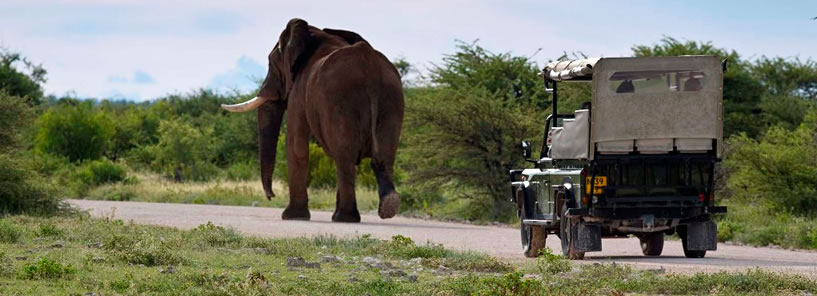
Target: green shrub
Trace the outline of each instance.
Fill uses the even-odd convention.
[[[115,234],[104,241],[103,245],[106,251],[113,256],[118,258],[123,261],[132,264],[143,264],[147,266],[175,265],[185,261],[183,257],[178,253],[177,246],[173,246],[164,237],[158,237],[151,233],[142,232],[137,233]]]
[[[67,208],[66,204],[55,193],[55,188],[48,181],[44,179],[35,172],[26,161],[6,154],[0,154],[0,177],[0,212],[9,213],[25,213],[35,215],[45,215],[57,213]]]
[[[239,181],[250,180],[254,180],[259,178],[260,172],[257,162],[242,161],[234,163],[227,167],[226,172],[226,178],[229,180]]]
[[[82,182],[89,185],[94,186],[110,183],[116,183],[124,181],[127,176],[127,170],[124,166],[116,164],[108,160],[97,160],[84,164],[81,168],[78,175]]]
[[[202,245],[214,247],[222,247],[229,246],[236,247],[240,245],[244,238],[237,232],[231,228],[226,228],[214,225],[213,223],[208,221],[207,224],[200,225],[190,232],[191,238],[193,241],[200,242]]]
[[[35,138],[35,147],[40,151],[64,156],[73,162],[98,159],[103,156],[108,144],[108,139],[113,132],[112,126],[104,113],[93,109],[91,102],[75,103],[67,103],[56,106],[49,109],[36,120],[37,134]]]
[[[535,279],[523,278],[523,272],[511,272],[499,277],[486,277],[478,281],[479,285],[478,284],[479,290],[474,294],[481,295],[533,295],[538,291],[542,291],[545,289],[542,282]]]
[[[30,121],[34,112],[26,103],[26,98],[8,95],[5,90],[0,88],[0,123],[2,127],[0,130],[0,152],[6,152],[10,150],[19,148],[21,140],[21,131]],[[0,65],[1,70],[3,65]]]
[[[205,181],[218,177],[221,171],[216,165],[212,163],[215,156],[215,142],[213,134],[213,128],[205,126],[193,126],[190,122],[178,119],[162,120],[159,127],[159,142],[150,148],[156,156],[152,166],[163,171],[172,178],[177,178],[182,180]]]
[[[118,185],[101,186],[93,189],[88,192],[87,197],[91,199],[101,200],[122,201],[128,201],[134,199],[138,197],[136,190],[133,186],[129,185],[125,185],[117,184]]]
[[[570,261],[562,256],[554,254],[552,250],[548,246],[546,248],[540,251],[540,255],[537,259],[536,264],[539,271],[544,274],[549,275],[561,273],[570,271],[572,268]]]
[[[69,264],[68,265],[64,265],[54,260],[46,258],[43,258],[35,264],[25,264],[23,271],[24,277],[28,279],[57,279],[65,277],[76,272],[76,269]]]
[[[0,220],[0,243],[5,243],[9,244],[18,242],[22,234],[20,228],[6,220]]]
[[[760,140],[751,139],[744,135],[730,138],[729,145],[732,151],[726,159],[726,166],[732,172],[726,185],[734,195],[731,197],[749,201],[767,200],[779,212],[786,212],[801,216],[812,216],[817,215],[817,184],[817,110],[811,110],[804,121],[796,130],[790,131],[780,127],[771,127]]]
[[[315,143],[310,143],[309,148],[309,155],[307,183],[310,188],[332,188],[337,186],[337,168],[334,160],[326,154],[320,146]],[[376,178],[371,168],[371,158],[366,158],[357,166],[356,185],[375,189],[377,185]],[[287,185],[289,181],[285,157],[278,157],[276,165],[276,173]],[[279,145],[278,155],[286,155],[283,146]],[[395,177],[402,176],[402,171],[395,167]],[[396,183],[400,180],[395,178]]]
[[[46,222],[48,223],[42,223],[39,225],[39,229],[36,234],[41,237],[59,237],[63,236],[64,232],[64,230],[58,228],[55,224],[51,222]]]

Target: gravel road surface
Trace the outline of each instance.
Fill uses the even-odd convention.
[[[519,229],[500,226],[481,226],[399,217],[382,221],[376,214],[363,215],[360,224],[331,223],[331,212],[311,211],[312,221],[281,221],[282,209],[272,208],[179,204],[80,200],[70,200],[71,203],[95,216],[111,216],[126,221],[131,220],[136,223],[172,226],[187,230],[210,221],[217,225],[234,228],[242,233],[270,237],[314,236],[320,234],[330,234],[338,236],[354,236],[368,234],[378,238],[388,239],[397,234],[407,236],[418,242],[432,241],[453,249],[479,251],[517,263],[526,264],[534,260],[524,258],[521,251]],[[718,251],[709,251],[704,259],[684,258],[680,241],[666,240],[662,257],[646,257],[641,254],[638,238],[623,239],[603,239],[603,252],[588,253],[583,263],[613,262],[632,265],[638,268],[659,269],[683,273],[703,271],[709,272],[746,270],[755,268],[804,274],[817,277],[817,252],[763,248],[718,244]],[[555,250],[561,250],[558,237],[550,235],[546,245]]]

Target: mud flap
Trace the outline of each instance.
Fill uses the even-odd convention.
[[[687,250],[717,250],[717,225],[711,221],[706,221],[704,222],[697,222],[691,223],[687,226],[686,237]]]
[[[600,251],[602,250],[601,241],[600,227],[597,225],[587,225],[582,223],[578,223],[575,227],[571,227],[576,230],[575,237],[574,246],[577,252],[589,252]]]

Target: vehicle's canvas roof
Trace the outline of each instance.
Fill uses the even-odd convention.
[[[610,143],[667,140],[671,143],[673,139],[684,141],[707,139],[714,139],[720,144],[722,140],[723,108],[722,104],[723,74],[720,60],[712,56],[682,56],[680,57],[604,58],[594,65],[591,134],[591,143]],[[637,71],[642,74],[652,72],[659,72],[673,70],[700,70],[705,87],[699,91],[633,92],[619,93],[610,87],[611,82],[619,83],[614,77],[626,78],[627,72]],[[722,145],[718,145],[718,157],[722,151]]]
[[[593,69],[595,65],[601,58],[588,58],[586,59],[556,61],[548,63],[543,70],[543,76],[555,81],[570,80],[592,80]]]

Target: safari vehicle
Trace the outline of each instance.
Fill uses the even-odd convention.
[[[552,62],[545,67],[543,73],[546,91],[552,95],[552,113],[547,117],[542,149],[538,159],[531,159],[530,142],[522,141],[523,154],[528,161],[535,164],[534,168],[511,170],[512,202],[516,203],[521,224],[521,238],[525,256],[535,257],[544,246],[548,234],[555,234],[561,239],[562,253],[570,259],[583,259],[585,252],[602,251],[601,238],[620,238],[634,235],[640,239],[643,255],[658,256],[662,253],[665,235],[679,234],[686,258],[702,258],[710,250],[717,249],[717,228],[710,215],[727,212],[725,207],[714,206],[713,183],[715,164],[720,161],[722,150],[722,93],[724,64],[713,56],[680,56],[674,57],[601,58]],[[592,83],[592,99],[581,108],[570,113],[558,113],[558,84],[567,82]]]

